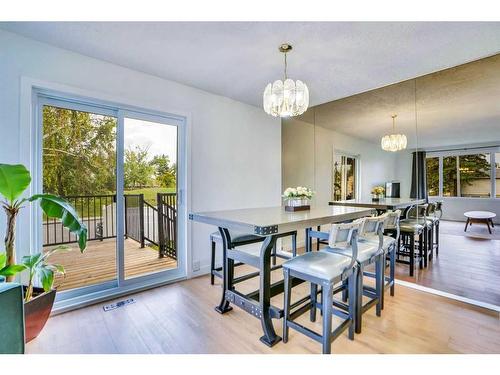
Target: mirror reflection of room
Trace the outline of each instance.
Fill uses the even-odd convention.
[[[283,157],[283,186],[311,186],[315,192],[313,204],[329,203],[333,205],[371,205],[377,213],[401,209],[401,230],[395,268],[396,279],[482,303],[500,305],[500,247],[499,217],[500,213],[500,148],[500,54],[316,106],[298,118],[286,119],[282,121]]]

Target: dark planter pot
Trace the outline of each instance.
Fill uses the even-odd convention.
[[[44,292],[43,288],[34,288],[33,292],[34,298],[24,304],[25,326],[25,339],[26,343],[37,337],[45,325],[49,317],[55,300],[56,290],[53,290],[48,292]]]

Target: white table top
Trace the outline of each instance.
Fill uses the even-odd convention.
[[[283,207],[273,207],[242,209],[222,211],[194,213],[188,214],[191,220],[217,226],[244,233],[250,233],[264,236],[272,234],[279,234],[301,229],[350,220],[366,216],[371,214],[372,210],[365,208],[326,206],[314,207],[306,211],[287,212]]]
[[[425,199],[418,199],[406,197],[407,198],[380,198],[379,201],[365,200],[359,199],[351,200],[333,201],[329,202],[330,205],[339,206],[364,207],[374,208],[381,209],[387,209],[404,208],[412,205],[425,203]]]
[[[464,215],[465,216],[472,219],[491,219],[497,216],[496,215],[496,214],[492,212],[486,211],[467,211],[469,212],[465,212]]]

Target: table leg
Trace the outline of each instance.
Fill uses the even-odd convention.
[[[259,300],[261,311],[261,324],[264,334],[259,340],[270,347],[281,341],[281,337],[276,334],[272,322],[270,306],[271,292],[271,254],[276,241],[276,236],[272,235],[267,237],[261,247],[260,260],[260,273]]]
[[[465,233],[469,224],[470,220],[468,217],[466,223],[464,231]]]
[[[219,227],[219,232],[221,233],[222,241],[223,267],[223,278],[222,293],[221,300],[218,306],[215,307],[215,310],[221,314],[225,313],[232,310],[228,300],[226,298],[226,290],[233,290],[234,266],[234,260],[227,257],[227,251],[228,245],[230,241],[229,233],[227,229]]]
[[[490,228],[490,223],[489,219],[486,219],[486,223],[490,234],[492,234],[491,227]]]

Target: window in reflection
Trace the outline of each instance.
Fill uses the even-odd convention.
[[[491,187],[491,180],[490,176],[491,174],[490,153],[482,153],[480,154],[463,155],[459,156],[460,193],[460,196],[465,197],[490,197]]]
[[[488,198],[492,196],[491,153],[472,153],[464,155],[454,155],[442,156],[442,169],[441,174],[439,168],[439,161],[440,157],[435,157],[431,156],[426,158],[426,171],[428,194],[430,196],[439,196],[440,174],[442,178],[443,197],[457,197]],[[499,168],[496,162],[495,174],[494,178],[498,179],[500,176],[496,171]],[[497,183],[496,195],[498,198],[499,192],[498,185]]]
[[[439,157],[428,157],[426,160],[426,173],[428,196],[439,196]]]
[[[355,157],[346,155],[336,154],[334,159],[333,176],[333,200],[337,201],[342,200],[349,200],[356,199],[356,194],[357,180],[356,176],[357,170],[357,160]]]

